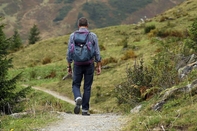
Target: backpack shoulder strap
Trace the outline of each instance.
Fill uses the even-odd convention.
[[[84,44],[87,44],[85,43],[89,40],[89,36],[90,32],[88,31],[89,32],[76,31],[74,32],[73,41],[76,42],[76,41],[80,43],[80,42]],[[81,35],[81,36],[80,37],[80,35]]]

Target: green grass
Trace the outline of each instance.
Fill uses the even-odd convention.
[[[151,109],[152,105],[156,103],[159,98],[156,96],[149,100],[138,103],[143,105],[140,113],[134,114],[129,114],[130,107],[127,105],[118,105],[117,100],[113,92],[115,87],[123,81],[126,77],[126,68],[129,66],[133,66],[135,59],[121,60],[121,58],[124,54],[126,50],[122,48],[125,43],[121,43],[127,36],[128,48],[134,51],[138,58],[143,58],[146,65],[150,65],[154,56],[161,50],[161,41],[168,40],[166,45],[176,53],[181,53],[181,48],[183,43],[183,39],[170,37],[166,38],[161,38],[155,35],[150,37],[150,34],[145,34],[144,29],[145,25],[136,25],[125,25],[115,26],[99,29],[91,30],[96,33],[99,39],[99,43],[103,45],[107,50],[101,50],[102,59],[104,59],[112,57],[116,59],[118,63],[108,63],[109,69],[103,69],[100,76],[94,76],[94,81],[92,86],[91,109],[94,109],[100,112],[116,112],[127,113],[128,125],[126,125],[124,130],[149,130],[161,128],[168,130],[197,130],[196,124],[197,122],[194,116],[197,113],[195,108],[196,104],[197,96],[180,95],[175,98],[170,99],[165,105],[162,110],[158,112]],[[19,72],[23,72],[20,82],[21,84],[34,85],[55,91],[72,99],[73,97],[71,86],[72,82],[70,78],[64,81],[61,78],[68,73],[66,71],[67,63],[65,59],[66,55],[67,46],[66,42],[68,41],[69,35],[68,35],[41,41],[33,45],[31,45],[9,56],[13,58],[14,69],[10,70],[9,77],[13,76]],[[193,19],[197,17],[195,13],[196,11],[196,4],[195,0],[190,2],[186,1],[184,3],[164,13],[153,18],[151,22],[145,23],[148,25],[154,24],[157,29],[163,32],[164,29],[185,31],[191,24]],[[196,78],[195,72],[192,72],[187,81],[191,81]],[[183,15],[178,18],[174,12],[180,9],[185,10],[179,13]],[[160,21],[163,16],[174,18],[171,20],[165,20],[161,22]],[[52,73],[50,72],[56,72],[56,76],[52,78],[45,78]],[[43,64],[43,59],[48,58],[52,61],[47,64]],[[38,97],[44,101],[49,98],[43,96],[43,94]],[[43,110],[43,102],[38,110]],[[15,127],[8,127],[5,129],[10,129]],[[183,14],[187,10],[187,15]],[[9,122],[10,118],[6,118]],[[47,117],[42,119],[47,119]],[[49,99],[53,100],[54,98]]]
[[[8,115],[4,115],[0,117],[1,123],[0,122],[0,127],[1,131],[9,131],[13,129],[14,130],[19,131],[31,131],[45,126],[49,123],[59,120],[57,111],[58,112],[72,112],[74,106],[69,104],[68,103],[58,99],[54,98],[54,97],[40,91],[37,91],[32,89],[30,93],[27,96],[26,100],[22,102],[18,108],[22,106],[24,107],[23,111],[21,112],[27,112],[27,115],[22,115],[21,117],[17,118]]]
[[[141,130],[139,131],[148,130],[152,130],[153,128],[157,129],[162,130],[162,126],[164,130],[175,130],[175,131],[179,130],[183,130],[192,131],[197,129],[197,124],[196,126],[197,121],[194,116],[197,112],[196,108],[197,104],[197,96],[188,96],[184,98],[181,97],[172,99],[165,104],[162,110],[163,111],[155,111],[151,110],[152,104],[156,102],[158,98],[156,97],[150,101],[143,104],[143,108],[141,112],[136,114],[132,114],[128,115],[129,122],[128,124],[129,126],[124,129],[125,131],[130,130]]]
[[[47,113],[42,112],[44,113],[37,113],[36,116],[32,116],[28,115],[24,116],[21,118],[14,118],[11,116],[2,116],[1,119],[1,130],[4,131],[21,130],[22,131],[31,131],[35,129],[39,129],[39,128],[44,126],[42,125],[47,125],[48,123],[53,122],[58,120],[57,118],[57,114],[53,113],[45,112]]]

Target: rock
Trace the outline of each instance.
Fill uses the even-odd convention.
[[[162,108],[165,103],[165,101],[163,100],[161,101],[160,101],[153,106],[152,108],[154,111],[158,111]]]
[[[168,100],[172,97],[171,96],[175,95],[176,94],[182,94],[180,93],[184,94],[187,93],[196,94],[197,92],[197,79],[193,81],[192,80],[191,84],[189,84],[185,86],[179,88],[175,87],[177,88],[173,87],[165,90],[166,91],[162,94],[163,96],[161,100],[160,100],[154,105],[152,107],[153,110],[156,111],[160,110],[167,101]]]
[[[14,113],[9,116],[11,116],[15,118],[21,118],[23,116],[29,114],[27,112],[23,112],[21,113]]]
[[[176,67],[178,71],[178,75],[180,79],[182,79],[186,77],[193,69],[197,68],[197,56],[194,54],[193,54],[189,57],[182,57],[180,61],[179,63],[178,61],[177,67]]]
[[[139,112],[142,107],[142,105],[138,105],[140,106],[137,106],[130,111],[130,113],[134,113],[134,114]]]

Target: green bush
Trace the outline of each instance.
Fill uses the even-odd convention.
[[[163,90],[167,88],[170,88],[175,85],[179,84],[180,80],[177,74],[176,66],[177,62],[176,56],[171,49],[171,45],[169,45],[170,41],[174,41],[174,39],[168,41],[158,41],[158,43],[160,42],[161,46],[159,50],[156,55],[152,58],[152,61],[149,66],[144,66],[144,63],[142,59],[139,63],[136,61],[133,67],[130,67],[126,69],[127,76],[124,81],[117,86],[115,88],[115,95],[118,101],[118,104],[122,104],[129,105],[133,107],[135,106],[145,99],[149,98],[152,95],[156,94],[156,92]]]
[[[118,101],[118,104],[128,104],[133,107],[142,100],[142,94],[141,89],[144,87],[151,87],[152,75],[152,71],[150,70],[146,67],[144,67],[144,63],[142,59],[140,62],[137,62],[137,60],[133,66],[134,67],[130,67],[126,69],[127,77],[124,82],[115,87],[115,95]]]
[[[197,19],[196,18],[190,27],[189,26],[190,39],[193,41],[188,40],[186,44],[187,46],[195,51],[197,51]]]
[[[180,82],[177,73],[176,66],[177,62],[176,58],[176,54],[175,54],[170,50],[170,46],[168,41],[161,41],[160,44],[161,44],[160,51],[152,58],[153,63],[152,61],[151,67],[153,70],[153,76],[151,84],[154,86],[159,87],[163,89],[169,88],[179,83]]]
[[[148,25],[150,26],[145,26],[144,31],[145,34],[149,33],[150,31],[155,29],[156,28],[155,25]]]

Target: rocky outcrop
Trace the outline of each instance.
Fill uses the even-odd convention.
[[[161,98],[157,103],[152,106],[152,109],[156,111],[160,110],[163,106],[171,97],[176,95],[179,94],[185,94],[189,93],[193,94],[197,94],[197,79],[195,80],[194,80],[189,84],[185,85],[187,86],[179,87],[175,87],[169,88],[160,93]],[[180,57],[180,60],[177,65],[178,74],[180,79],[183,80],[186,78],[191,71],[197,68],[197,56],[194,54],[190,55],[192,56],[184,57]]]
[[[157,103],[152,106],[152,109],[156,111],[160,110],[165,103],[173,96],[177,94],[184,94],[191,93],[191,95],[196,94],[197,94],[197,79],[193,81],[192,80],[191,84],[185,85],[187,86],[179,87],[174,87],[167,89],[163,92],[160,94],[161,98]]]
[[[184,79],[193,69],[197,68],[197,56],[194,54],[190,55],[192,56],[186,57],[182,57],[180,61],[179,63],[178,61],[177,67],[179,78]]]

